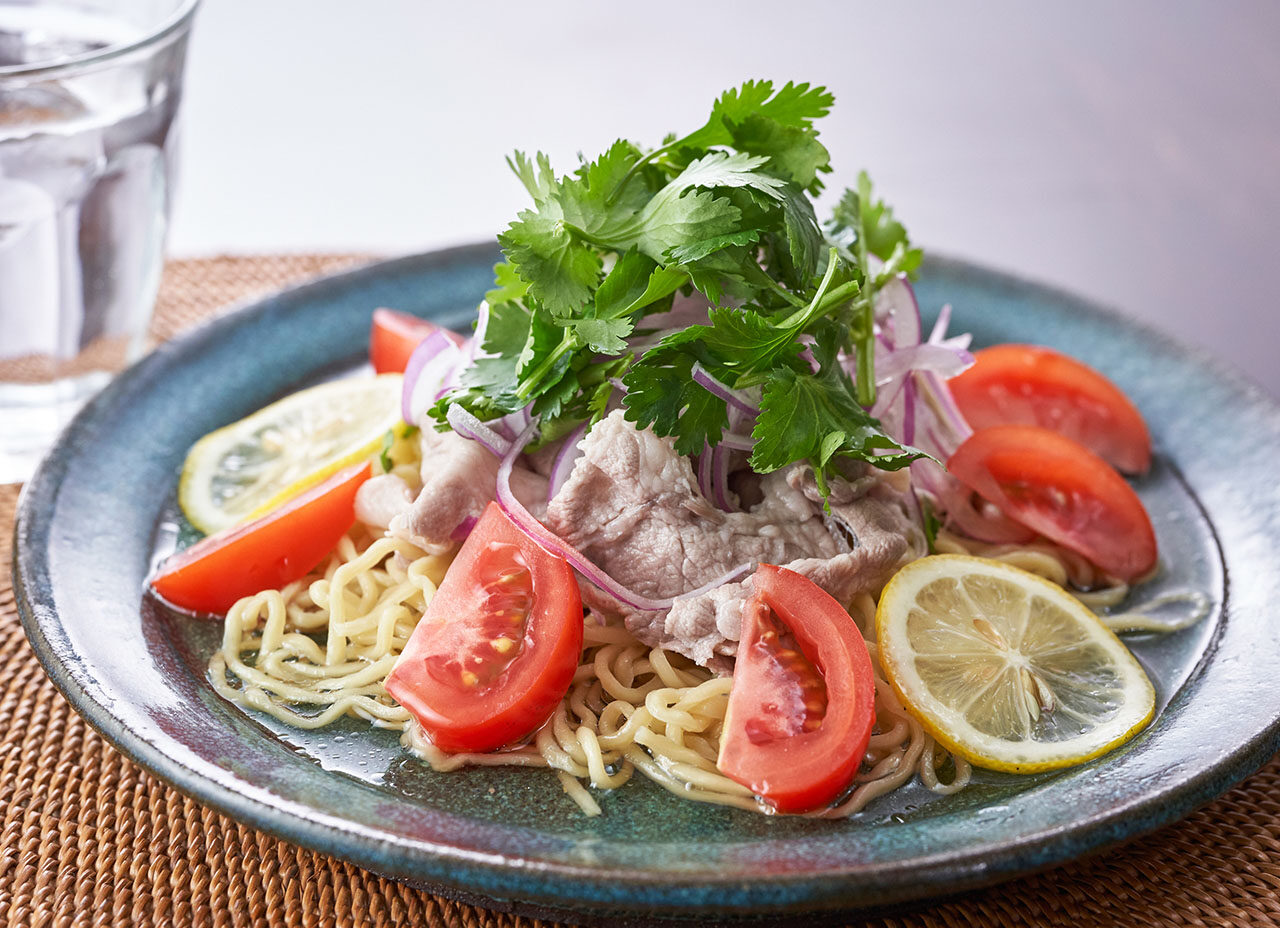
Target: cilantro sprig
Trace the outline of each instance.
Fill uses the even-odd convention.
[[[823,87],[750,80],[718,97],[704,126],[647,151],[624,139],[568,175],[556,176],[546,155],[515,153],[508,161],[534,201],[499,237],[506,261],[496,266],[479,359],[432,411],[442,424],[448,404],[459,403],[482,419],[496,418],[531,405],[545,442],[602,416],[621,377],[627,419],[674,439],[677,450],[692,455],[718,443],[730,422],[725,401],[693,380],[694,364],[728,386],[758,399],[759,412],[750,428],[755,442],[749,465],[762,474],[804,459],[812,465],[822,490],[843,459],[869,461],[884,469],[898,469],[923,454],[892,439],[866,411],[875,402],[873,310],[876,290],[898,273],[914,273],[922,257],[889,207],[875,198],[866,173],[841,197],[825,227],[818,222],[813,202],[832,166],[813,123],[828,112],[834,99]],[[658,337],[645,318],[670,309],[677,292],[704,294],[711,306],[706,323],[668,332],[651,348],[635,350],[636,335]]]

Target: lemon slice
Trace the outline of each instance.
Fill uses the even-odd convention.
[[[1087,608],[1061,588],[1037,576],[998,561],[962,555],[936,555],[911,562],[894,576],[882,593],[876,614],[879,660],[890,682],[905,704],[937,741],[977,766],[1009,772],[1030,773],[1074,765],[1099,756],[1133,737],[1154,715],[1155,692],[1144,671],[1122,642]]]
[[[401,422],[402,375],[386,375],[336,380],[297,392],[234,423],[202,437],[187,454],[179,484],[179,504],[190,522],[205,533],[216,532],[269,511],[342,467],[370,457],[377,452],[387,431]]]

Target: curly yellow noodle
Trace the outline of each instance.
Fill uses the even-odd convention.
[[[718,772],[716,761],[732,682],[670,651],[641,644],[621,625],[585,618],[583,653],[568,692],[550,718],[523,746],[486,754],[448,754],[435,748],[382,686],[442,578],[451,558],[424,552],[402,540],[357,530],[342,540],[329,559],[305,580],[239,600],[226,616],[223,644],[209,665],[213,685],[222,696],[301,728],[319,728],[347,715],[403,732],[402,743],[440,772],[468,766],[533,766],[554,769],[568,797],[590,816],[602,811],[591,790],[613,790],[627,782],[636,770],[682,798],[769,813],[770,809],[746,788]],[[939,747],[905,708],[881,673],[876,656],[874,595],[862,593],[850,604],[850,613],[867,642],[875,674],[875,724],[862,766],[849,792],[835,806],[809,814],[827,818],[851,815],[914,778],[933,793],[950,794],[965,788],[973,771],[967,762]],[[1083,558],[1044,542],[1021,546],[980,544],[942,531],[937,538],[938,552],[979,554],[1019,566],[1066,587],[1096,610],[1112,608],[1125,598],[1129,588],[1100,575]],[[1191,602],[1194,620],[1209,609],[1202,594],[1176,593],[1156,598],[1138,610],[1103,620],[1145,630],[1171,628],[1149,613],[1172,603]]]
[[[1122,581],[1103,574],[1076,553],[1044,541],[1023,545],[994,545],[963,538],[941,529],[936,537],[935,550],[939,553],[971,554],[1003,561],[1038,575],[1064,588],[1097,614],[1110,629],[1117,632],[1173,632],[1195,625],[1208,614],[1212,605],[1208,596],[1197,590],[1181,590],[1164,593],[1140,605],[1119,613],[1108,612],[1128,598],[1131,587]],[[1168,621],[1155,616],[1163,607],[1185,603],[1187,607],[1182,616]]]
[[[238,601],[226,615],[222,646],[209,663],[213,688],[227,699],[269,714],[294,727],[319,728],[349,714],[386,728],[407,728],[410,715],[387,695],[383,684],[448,565],[447,559],[425,555],[406,541],[386,537],[374,539],[360,529],[342,540],[327,561],[307,578],[277,591],[268,590]],[[323,648],[312,636],[323,633]]]
[[[716,762],[732,678],[716,676],[679,655],[641,644],[625,628],[586,617],[583,655],[569,691],[546,724],[523,747],[485,754],[447,754],[434,747],[385,691],[383,683],[448,566],[448,558],[426,554],[399,538],[373,537],[360,529],[342,540],[330,558],[310,576],[279,591],[265,591],[236,603],[225,619],[223,646],[209,664],[214,686],[222,696],[301,728],[319,728],[347,715],[403,731],[402,742],[440,772],[473,765],[543,766],[555,769],[566,792],[587,814],[600,814],[600,807],[587,788],[609,790],[622,786],[637,770],[682,798],[770,812],[748,789],[719,773]],[[956,779],[941,785],[933,771],[933,744],[903,709],[877,670],[877,721],[862,773],[848,799],[823,815],[848,815],[920,772],[925,785],[944,793],[962,787],[968,768],[955,758]],[[875,600],[864,593],[851,611],[864,635],[873,634]]]

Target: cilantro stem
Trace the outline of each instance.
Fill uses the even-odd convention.
[[[628,183],[641,168],[656,158],[674,149],[685,140],[678,140],[653,150],[641,157],[626,173],[605,200],[605,206],[612,206]]]
[[[874,376],[875,355],[874,350],[874,297],[876,286],[874,277],[870,274],[865,216],[866,209],[871,201],[871,183],[867,172],[861,171],[858,180],[858,205],[856,246],[858,262],[867,283],[867,294],[858,307],[860,318],[858,328],[860,335],[856,347],[857,368],[856,373],[856,397],[860,405],[867,407],[874,405],[877,393]]]
[[[797,296],[789,290],[776,281],[757,266],[756,269],[759,273],[758,280],[785,300],[792,305],[798,308],[807,308],[808,304],[802,298]],[[751,277],[756,278],[755,273]]]
[[[835,288],[825,295],[820,304],[820,309],[823,315],[831,308],[845,302],[858,294],[860,290],[859,284],[855,281],[849,281]]]
[[[573,350],[576,346],[576,338],[570,330],[565,329],[559,344],[523,381],[517,390],[516,395],[521,401],[527,401],[540,386],[543,379],[561,357],[568,351]]]
[[[855,386],[856,398],[859,404],[868,408],[874,405],[877,392],[874,378],[875,348],[874,337],[858,340],[856,347],[856,379]]]
[[[794,329],[799,333],[820,315],[824,305],[824,297],[836,270],[837,262],[837,248],[830,248],[827,270],[810,303],[799,309],[776,326],[782,329]]]

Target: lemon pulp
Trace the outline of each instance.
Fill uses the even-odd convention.
[[[877,612],[878,652],[885,674],[905,704],[936,740],[979,767],[1023,773],[1059,768],[1089,760],[1127,741],[1152,719],[1156,695],[1143,669],[1121,641],[1086,607],[1060,587],[1009,564],[965,555],[936,555],[906,565],[883,590]]]
[[[344,466],[366,459],[376,454],[387,431],[400,423],[401,374],[384,374],[380,376],[342,379],[302,390],[200,439],[186,456],[179,485],[179,504],[189,521],[206,534],[216,532],[269,511]]]

